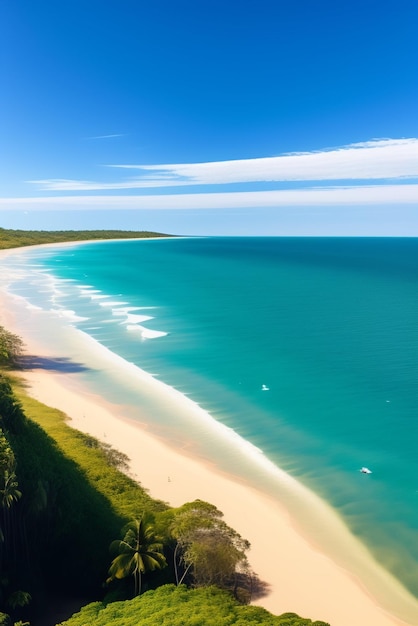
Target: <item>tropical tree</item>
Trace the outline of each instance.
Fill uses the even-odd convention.
[[[192,564],[187,565],[181,576],[179,570],[180,563],[184,563],[183,555],[187,548],[192,542],[197,533],[203,529],[209,529],[215,525],[215,521],[220,519],[224,514],[213,505],[200,500],[196,500],[182,506],[174,515],[170,528],[172,537],[176,540],[176,545],[174,551],[174,566],[176,582],[177,586],[182,583]]]
[[[0,536],[4,542],[11,525],[10,520],[10,511],[13,505],[22,495],[18,488],[18,484],[15,472],[16,464],[14,453],[6,437],[0,427],[0,509],[2,513],[0,520]]]
[[[247,573],[249,568],[245,552],[250,545],[234,531],[224,523],[220,523],[210,528],[200,529],[194,533],[183,554],[183,560],[187,568],[191,568],[194,586],[205,586],[216,585],[221,588],[236,590],[238,573]]]
[[[23,607],[29,604],[32,599],[29,593],[24,591],[18,590],[10,595],[7,602],[9,606],[13,609],[15,609],[19,607]]]
[[[15,364],[22,351],[23,347],[23,343],[22,339],[18,336],[5,329],[4,327],[0,326],[0,363]]]
[[[18,483],[16,475],[16,462],[14,453],[4,433],[0,427],[0,570],[2,574],[0,581],[0,595],[2,607],[4,603],[13,610],[17,607],[24,606],[30,602],[31,598],[30,593],[18,590],[10,594],[10,589],[14,577],[13,575],[19,562],[19,551],[17,545],[18,525],[14,516],[15,510],[14,504],[21,498],[22,494],[18,487]]]
[[[109,583],[116,579],[123,579],[133,575],[134,581],[134,596],[138,596],[141,592],[142,575],[149,571],[161,569],[167,565],[165,557],[163,553],[163,545],[160,540],[155,534],[154,525],[154,518],[149,515],[145,515],[140,519],[135,519],[128,523],[123,529],[123,539],[113,541],[110,546],[111,553],[116,554],[109,569],[109,577],[106,582]]]
[[[18,488],[18,484],[17,480],[16,475],[13,471],[5,470],[2,479],[2,484],[0,490],[0,496],[1,506],[6,509],[10,509],[14,502],[15,502],[23,495]]]
[[[216,585],[223,588],[231,588],[232,585],[236,591],[237,575],[240,573],[250,577],[250,570],[245,553],[251,545],[221,519],[223,515],[215,506],[205,502],[198,500],[182,507],[174,517],[171,529],[172,534],[177,543],[174,552],[174,564],[177,584],[181,584],[188,574],[195,586],[203,586]],[[183,565],[183,574],[179,576],[179,564]]]

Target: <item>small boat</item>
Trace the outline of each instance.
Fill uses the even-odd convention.
[[[361,473],[367,474],[371,474],[373,472],[368,468],[366,467],[362,467],[360,470]]]
[[[265,384],[263,384],[261,389],[263,390],[261,391],[267,391],[269,390],[269,386],[268,388]]]

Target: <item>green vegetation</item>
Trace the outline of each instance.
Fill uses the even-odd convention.
[[[172,235],[143,231],[98,230],[84,231],[37,231],[13,230],[0,228],[0,249],[5,249],[49,243],[57,243],[78,241],[95,240],[123,239],[144,238],[167,237]]]
[[[163,553],[163,544],[161,539],[155,535],[154,526],[154,518],[149,515],[144,515],[140,520],[133,520],[127,524],[123,531],[123,539],[113,541],[110,547],[111,552],[115,553],[116,555],[112,562],[109,572],[108,583],[116,579],[123,579],[133,575],[134,581],[134,596],[141,594],[141,579],[142,575],[149,571],[153,571],[167,566],[167,562]]]
[[[23,555],[26,536],[21,523],[21,512],[22,493],[20,479],[17,474],[18,459],[14,443],[15,438],[21,435],[25,422],[25,417],[18,403],[14,397],[9,382],[0,376],[0,573],[0,609],[6,616],[0,613],[0,617],[3,623],[7,623],[7,613],[13,613],[20,607],[27,605],[31,599],[30,592],[22,590],[21,585],[25,585],[25,572],[22,576],[21,568],[24,568]]]
[[[190,590],[183,586],[166,585],[129,601],[112,603],[107,605],[98,602],[85,606],[80,612],[61,624],[61,626],[124,626],[200,626],[312,626],[329,626],[324,622],[301,618],[293,613],[287,613],[277,617],[260,607],[241,605],[230,594],[215,587],[209,587]]]
[[[26,415],[30,417],[30,422],[39,427],[54,443],[54,447],[58,449],[63,458],[71,460],[80,471],[83,481],[109,502],[113,511],[118,517],[120,522],[113,536],[110,536],[109,543],[116,537],[124,524],[133,519],[141,516],[145,510],[152,512],[164,510],[168,507],[162,502],[151,498],[146,491],[134,480],[119,470],[120,465],[126,464],[126,458],[108,445],[101,443],[93,437],[69,427],[67,423],[67,416],[59,410],[48,407],[27,395],[22,387],[15,385],[14,389],[16,398]]]
[[[178,509],[170,509],[160,517],[168,521],[171,536],[175,541],[173,560],[176,584],[180,584],[185,580],[189,580],[194,587],[216,585],[234,592],[236,596],[245,601],[249,601],[249,591],[252,581],[252,576],[246,556],[246,552],[250,546],[249,542],[245,540],[222,520],[223,513],[211,504],[199,500],[185,504]]]
[[[18,359],[22,351],[23,343],[20,337],[10,332],[1,326],[0,327],[0,365],[7,366],[16,365]]]

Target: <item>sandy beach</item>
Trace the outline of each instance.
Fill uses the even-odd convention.
[[[268,594],[256,602],[276,614],[291,611],[312,619],[323,620],[334,626],[399,626],[403,624],[418,625],[418,602],[395,579],[375,565],[380,577],[378,582],[372,585],[344,567],[301,532],[299,524],[279,502],[233,478],[220,473],[214,465],[175,449],[167,440],[159,438],[152,433],[152,428],[142,414],[140,423],[128,419],[119,405],[113,405],[87,388],[79,373],[39,367],[22,374],[28,384],[28,393],[49,406],[59,408],[69,416],[71,426],[105,441],[126,454],[130,460],[130,471],[153,496],[176,506],[198,498],[214,503],[224,513],[225,521],[252,543],[249,558],[252,568],[268,587]],[[0,324],[21,336],[25,343],[26,354],[49,359],[64,358],[65,354],[53,353],[31,336],[31,326],[37,319],[28,313],[26,324],[17,323],[13,311],[22,304],[4,290],[1,295]],[[366,560],[372,558],[343,527],[340,535],[353,543]],[[3,257],[14,251],[1,251],[0,264]],[[145,376],[143,385],[152,384]]]

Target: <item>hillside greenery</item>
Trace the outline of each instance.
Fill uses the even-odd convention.
[[[38,231],[16,230],[0,228],[0,249],[7,249],[19,247],[51,243],[57,243],[94,240],[146,238],[168,237],[172,235],[145,231],[102,230],[86,230],[74,231],[70,230],[56,231]]]
[[[130,601],[112,603],[107,605],[98,602],[85,606],[80,612],[59,626],[128,626],[198,626],[329,626],[324,622],[301,618],[293,613],[287,613],[277,617],[260,607],[243,605],[238,602],[228,593],[214,586],[203,588],[189,589],[182,585],[177,587],[171,584],[160,587]]]

